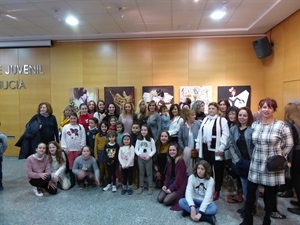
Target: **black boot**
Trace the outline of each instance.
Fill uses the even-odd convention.
[[[69,189],[73,188],[75,186],[76,182],[75,174],[71,172],[70,173],[70,179],[71,185]]]
[[[240,222],[240,225],[253,225],[253,215],[248,213],[244,215],[244,218],[241,224]]]
[[[263,220],[263,225],[270,225],[271,224],[271,220],[270,217],[266,217],[266,215]]]
[[[202,215],[199,221],[207,222],[212,225],[215,225],[216,220],[215,216],[208,215],[202,214]]]

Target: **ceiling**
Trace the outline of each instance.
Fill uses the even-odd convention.
[[[288,17],[300,8],[300,0],[228,0],[224,2],[223,0],[199,0],[196,2],[193,0],[0,0],[0,41],[48,40],[66,41],[77,40],[133,39],[138,38],[157,38],[215,36],[240,35],[259,35],[263,34]],[[213,21],[209,16],[214,9],[222,8],[222,4],[226,2],[227,13],[225,17],[218,21]],[[69,13],[79,18],[79,24],[75,27],[70,27],[63,21]],[[124,17],[121,16],[120,8],[122,9]]]

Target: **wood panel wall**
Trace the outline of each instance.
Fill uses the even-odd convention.
[[[283,118],[282,105],[290,98],[299,98],[299,78],[300,14],[299,12],[272,30],[272,38],[275,43],[273,56],[263,60],[257,59],[252,46],[252,42],[259,37],[219,38],[168,39],[164,40],[148,40],[76,42],[72,43],[56,42],[52,48],[0,49],[0,64],[4,68],[9,64],[21,65],[26,64],[43,64],[44,75],[16,75],[12,76],[0,75],[0,81],[15,79],[24,81],[27,89],[15,90],[0,90],[0,130],[6,134],[16,138],[9,139],[9,148],[5,155],[10,156],[17,156],[19,149],[13,146],[23,132],[25,124],[37,110],[37,105],[44,100],[52,104],[55,116],[59,119],[64,108],[68,103],[69,88],[82,86],[99,88],[99,98],[104,99],[103,88],[107,86],[134,86],[136,103],[142,96],[142,86],[161,85],[174,85],[174,101],[179,102],[179,86],[196,85],[213,85],[213,99],[217,102],[217,87],[231,85],[251,85],[251,109],[256,112],[258,101],[262,98],[268,96],[274,97],[279,103],[278,117]]]

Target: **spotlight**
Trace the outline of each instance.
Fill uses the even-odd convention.
[[[218,20],[222,18],[226,15],[227,7],[227,3],[228,2],[224,1],[222,3],[222,8],[218,10],[215,10],[210,16],[212,19],[217,20]]]

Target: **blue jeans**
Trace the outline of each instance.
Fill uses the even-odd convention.
[[[218,211],[218,209],[215,203],[213,202],[210,204],[209,204],[205,212],[203,212],[207,215],[216,215]],[[190,213],[191,211],[188,203],[185,198],[181,198],[179,201],[179,206],[185,211]],[[199,209],[202,202],[202,200],[197,199],[193,199],[196,211],[196,214],[199,213]]]

